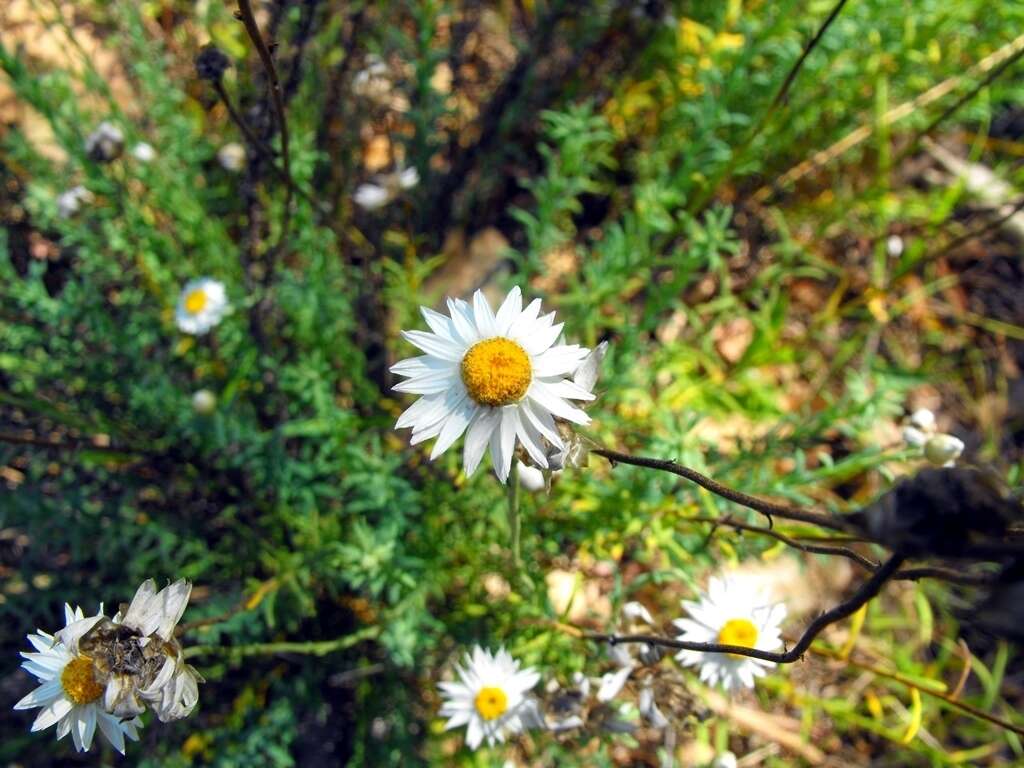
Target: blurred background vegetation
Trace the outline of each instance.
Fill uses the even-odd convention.
[[[186,643],[207,681],[192,719],[146,728],[126,763],[139,766],[498,765],[659,765],[655,735],[531,737],[503,750],[469,754],[459,733],[441,733],[436,684],[468,645],[505,646],[549,680],[605,671],[604,651],[560,630],[559,623],[607,630],[625,599],[639,600],[666,623],[711,570],[742,561],[778,589],[796,623],[837,602],[857,577],[848,566],[685,518],[746,513],[673,478],[596,460],[523,500],[526,584],[511,583],[503,491],[486,469],[466,480],[455,450],[433,463],[391,428],[406,399],[392,393],[388,365],[410,353],[397,330],[420,326],[418,307],[483,287],[492,297],[516,283],[558,311],[572,342],[611,341],[589,435],[599,443],[683,462],[744,490],[840,511],[862,506],[919,464],[901,444],[898,423],[910,409],[929,406],[967,444],[969,457],[1018,482],[1024,442],[1022,201],[1024,4],[983,0],[850,0],[807,57],[783,100],[774,100],[803,49],[837,4],[816,0],[765,2],[496,0],[492,2],[284,0],[257,4],[257,21],[274,48],[287,115],[292,207],[280,172],[281,138],[264,70],[231,2],[8,0],[0,11],[0,500],[0,690],[11,705],[31,687],[16,658],[28,631],[58,628],[62,603],[116,605],[147,577],[195,581]],[[961,622],[970,591],[935,582],[892,584],[870,608],[856,645],[863,663],[903,675],[899,681],[817,653],[771,676],[732,708],[677,672],[691,699],[668,713],[680,726],[679,762],[702,765],[728,747],[747,765],[1024,765],[1017,734],[954,710],[919,689],[942,685],[973,705],[1022,725],[1024,674],[1017,648]],[[27,766],[115,763],[115,753],[76,755],[21,714],[3,717],[0,761]],[[205,274],[225,282],[234,312],[206,338],[179,334],[172,313],[182,283]],[[248,142],[211,83],[198,78],[192,61],[211,42],[230,57],[222,88],[261,146],[234,172],[216,159],[225,144]],[[411,166],[421,181],[374,210],[353,203],[358,186]],[[88,157],[84,139],[103,120],[123,130],[127,151],[109,164]],[[92,194],[73,216],[59,209],[58,196],[79,184]],[[191,394],[204,387],[218,397],[214,412],[196,413]],[[841,647],[852,633],[842,624],[825,634],[822,647]],[[128,151],[143,140],[156,150],[148,163]]]

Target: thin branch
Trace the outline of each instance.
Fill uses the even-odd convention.
[[[694,470],[679,464],[673,460],[665,460],[634,456],[605,448],[595,448],[591,452],[607,459],[614,464],[619,463],[654,469],[671,473],[689,480],[719,496],[765,515],[771,526],[773,517],[814,524],[824,528],[843,532],[853,530],[848,524],[837,516],[823,514],[771,502],[751,496],[728,487]]]
[[[800,540],[786,535],[776,530],[735,521],[730,518],[720,518],[700,516],[681,518],[686,521],[710,523],[716,526],[722,525],[771,537],[801,551],[814,554],[841,556],[851,560],[869,571],[875,571],[880,565],[848,547],[807,544]],[[991,583],[995,580],[996,574],[975,574],[962,572],[954,569],[935,566],[902,569],[894,574],[893,580],[914,581],[926,578],[930,578],[968,586],[983,586]]]
[[[289,136],[281,85],[272,55],[263,38],[256,21],[249,0],[237,0],[239,18],[242,20],[247,32],[255,47],[267,76],[270,87],[272,101],[281,136],[283,171],[287,181],[286,188],[286,197],[282,216],[280,238],[283,242],[289,227],[291,210],[292,192],[294,185],[291,174],[289,144]],[[273,267],[273,261],[268,266],[266,281],[269,283]]]
[[[768,107],[740,145],[732,152],[728,162],[706,187],[704,193],[698,198],[691,210],[700,210],[715,192],[720,183],[729,177],[736,165],[763,130],[785,100],[789,91],[810,54],[818,45],[845,5],[848,0],[838,0],[829,15],[815,34],[804,46],[801,53],[791,67]]]
[[[878,595],[883,585],[892,578],[904,561],[903,555],[895,554],[883,563],[857,590],[851,598],[819,616],[809,624],[793,648],[783,652],[772,652],[749,647],[712,643],[702,643],[652,635],[586,634],[587,639],[612,644],[639,643],[676,649],[710,653],[723,653],[760,659],[780,664],[792,663],[800,659],[818,635],[828,626],[850,616],[862,606]]]

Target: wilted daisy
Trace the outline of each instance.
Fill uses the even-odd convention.
[[[395,386],[395,390],[423,396],[400,416],[395,428],[412,427],[412,445],[436,437],[431,460],[445,452],[465,431],[466,435],[463,456],[464,472],[471,476],[489,445],[494,470],[502,483],[508,478],[517,438],[536,467],[549,467],[547,444],[557,449],[565,446],[554,418],[585,425],[591,421],[585,412],[570,404],[569,400],[593,400],[593,393],[568,378],[588,354],[588,348],[557,343],[564,325],[554,323],[554,312],[541,316],[539,298],[523,309],[520,288],[512,289],[495,315],[481,291],[475,292],[472,305],[457,299],[448,299],[449,317],[424,307],[420,308],[431,331],[403,331],[404,338],[427,354],[396,363],[390,371],[408,379]]]
[[[727,576],[723,578],[711,578],[708,589],[698,602],[684,601],[683,605],[690,618],[677,619],[672,623],[683,632],[676,639],[696,642],[724,644],[773,651],[781,646],[781,624],[787,614],[784,604],[770,602],[759,587],[748,578]],[[700,681],[715,685],[720,684],[727,692],[739,686],[752,688],[756,677],[763,676],[775,663],[745,656],[684,650],[676,654],[676,659],[685,666],[700,666]]]
[[[61,193],[57,198],[57,210],[60,217],[66,219],[71,218],[79,212],[83,204],[87,204],[91,202],[95,199],[93,193],[80,184]]]
[[[150,707],[163,723],[189,716],[198,701],[198,683],[203,681],[198,672],[184,661],[183,649],[174,636],[174,630],[187,604],[192,584],[181,579],[158,591],[152,578],[139,587],[127,608],[110,619],[102,616],[87,626],[71,625],[56,636],[72,651],[85,654],[95,661],[96,681],[103,687],[103,707],[118,717],[134,717]]]
[[[57,738],[61,739],[70,733],[77,751],[89,751],[97,726],[113,747],[124,755],[126,735],[130,740],[138,740],[137,729],[143,726],[137,718],[123,719],[108,712],[103,708],[104,687],[100,680],[101,675],[92,656],[72,650],[63,642],[48,633],[39,630],[27,636],[36,653],[20,653],[25,660],[21,667],[37,678],[41,685],[14,705],[14,710],[42,708],[32,726],[33,733],[57,724]],[[81,609],[65,605],[65,632],[75,626],[75,632],[89,628],[104,618],[101,611],[95,616],[86,618]]]
[[[416,168],[411,167],[386,174],[382,174],[375,177],[377,183],[363,183],[356,190],[353,197],[356,203],[367,210],[376,210],[390,203],[399,195],[401,191],[411,189],[419,183],[419,175]]]
[[[445,700],[439,714],[449,718],[445,726],[446,730],[462,726],[467,726],[466,742],[471,749],[476,749],[485,738],[490,746],[524,730],[523,717],[533,716],[534,709],[527,706],[528,700],[526,695],[540,680],[540,674],[530,668],[520,669],[520,664],[503,648],[494,655],[478,646],[465,659],[463,667],[455,666],[460,682],[443,682],[439,684]]]
[[[949,434],[938,432],[935,415],[929,409],[920,409],[912,413],[903,429],[903,440],[911,447],[920,448],[927,461],[936,466],[949,467],[953,466],[964,450],[964,443],[958,438]]]
[[[176,324],[182,332],[197,335],[205,334],[219,323],[227,311],[228,307],[225,286],[219,281],[204,277],[189,281],[183,288],[178,299],[175,316]]]
[[[121,155],[124,147],[124,134],[118,126],[108,121],[102,121],[95,130],[86,137],[85,148],[87,155],[96,162],[111,162]]]

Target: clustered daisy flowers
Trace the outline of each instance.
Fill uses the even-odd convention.
[[[42,708],[31,728],[34,733],[56,724],[58,740],[70,733],[77,751],[89,751],[97,727],[117,751],[125,752],[125,737],[136,741],[143,722],[137,717],[149,708],[165,723],[189,716],[198,702],[198,683],[203,680],[196,670],[185,662],[183,651],[173,632],[188,602],[192,584],[182,579],[158,591],[152,579],[140,585],[128,607],[108,619],[101,606],[98,614],[86,617],[80,608],[65,607],[66,626],[54,634],[39,631],[27,637],[35,652],[21,654],[25,661],[21,666],[39,680],[40,686],[16,703],[14,709]]]
[[[192,280],[185,284],[178,298],[175,315],[176,324],[182,332],[193,335],[203,335],[219,324],[228,309],[226,290],[223,283],[207,277],[203,277]]]
[[[421,310],[430,331],[403,331],[403,337],[426,354],[397,362],[390,371],[406,378],[394,390],[422,396],[399,417],[395,428],[412,427],[412,445],[437,437],[430,459],[439,457],[465,432],[463,463],[466,475],[474,473],[488,447],[496,476],[504,483],[509,475],[517,441],[537,467],[549,468],[547,445],[559,451],[564,445],[555,418],[581,425],[590,423],[587,414],[569,401],[590,401],[593,393],[570,378],[591,351],[585,347],[560,342],[563,324],[554,322],[554,312],[542,316],[539,298],[523,308],[521,290],[513,287],[495,314],[481,291],[475,292],[472,305],[459,299],[448,299],[448,317],[423,306]]]
[[[762,589],[749,579],[732,575],[719,578],[711,577],[707,590],[698,601],[686,601],[682,604],[690,618],[675,619],[674,624],[681,632],[676,639],[697,642],[738,646],[768,651],[775,651],[782,645],[781,624],[787,614],[784,604],[770,602]],[[755,678],[763,676],[775,663],[747,656],[682,650],[675,657],[683,666],[698,666],[701,681],[714,685],[721,685],[727,692],[739,687],[753,688]]]
[[[504,648],[493,654],[477,646],[465,659],[463,666],[455,667],[460,681],[439,683],[445,699],[440,714],[449,718],[445,726],[445,730],[467,726],[466,743],[472,749],[476,749],[485,739],[489,746],[504,741],[507,736],[520,733],[524,727],[524,719],[530,716],[530,701],[526,695],[540,680],[540,674],[530,668],[520,669],[519,663]]]

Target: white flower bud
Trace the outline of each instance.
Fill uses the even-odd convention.
[[[246,160],[246,151],[244,146],[236,142],[231,142],[221,147],[217,153],[217,159],[221,166],[227,170],[233,172],[239,172],[244,168]]]
[[[536,492],[543,491],[546,486],[544,475],[540,469],[523,463],[524,462],[518,461],[518,476],[520,484],[523,488],[531,492]]]
[[[217,399],[215,394],[208,389],[199,389],[192,396],[192,405],[193,409],[197,414],[204,415],[209,415],[213,413],[217,405]]]
[[[904,442],[912,447],[919,448],[924,446],[928,439],[928,435],[924,432],[917,428],[912,426],[903,427],[902,435]]]
[[[131,154],[136,160],[142,163],[148,163],[156,158],[156,150],[149,144],[145,142],[140,142],[132,147]]]
[[[962,453],[965,447],[964,443],[954,436],[946,434],[939,434],[932,437],[925,443],[924,450],[925,458],[935,466],[952,466]]]
[[[717,755],[710,765],[710,768],[736,768],[737,764],[737,758],[732,752],[726,751]]]
[[[886,248],[888,255],[895,258],[900,256],[903,252],[904,248],[904,240],[898,235],[891,235],[886,241]]]
[[[915,411],[910,417],[910,422],[912,426],[925,432],[932,432],[936,427],[936,419],[934,414],[931,410],[922,408]]]

